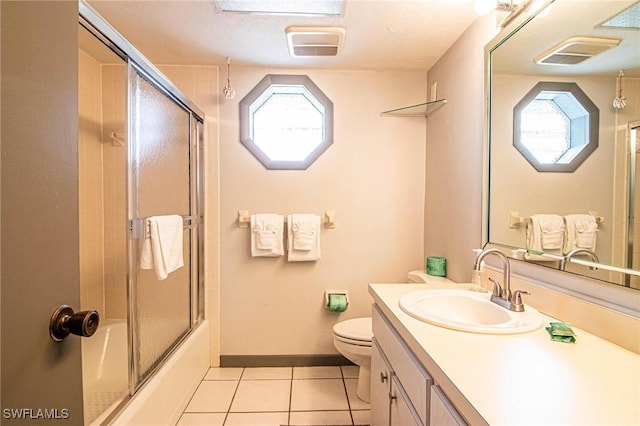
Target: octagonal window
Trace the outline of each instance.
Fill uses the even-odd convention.
[[[315,84],[307,76],[291,75],[267,75],[240,103],[240,138],[243,145],[268,169],[306,169],[333,143],[333,104]]]
[[[575,83],[561,83],[539,82],[514,108],[514,146],[537,171],[574,172],[598,146],[598,132],[599,110]]]

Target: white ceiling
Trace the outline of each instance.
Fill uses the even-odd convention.
[[[218,11],[212,1],[198,0],[183,0],[177,1],[155,0],[116,1],[112,0],[89,0],[89,4],[150,60],[157,64],[226,64],[226,57],[231,57],[232,64],[249,66],[285,68],[367,69],[372,70],[428,70],[477,17],[473,9],[473,0],[345,0],[342,16],[328,17],[257,15]],[[340,26],[346,29],[344,49],[339,57],[299,58],[289,56],[284,28],[291,26],[320,25]]]

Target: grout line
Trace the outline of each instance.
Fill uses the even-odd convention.
[[[290,425],[291,421],[291,413],[292,403],[293,383],[293,367],[291,373],[290,388],[289,403],[287,417],[287,425]]]
[[[345,379],[343,370],[340,367],[340,372],[342,377],[342,381],[345,392],[345,396],[346,396],[349,413],[349,415],[351,419],[351,425],[355,425],[352,412],[351,405]]]
[[[238,378],[234,392],[228,407],[225,417],[223,421],[223,425],[225,424],[227,420],[234,400],[236,396],[237,392],[239,388],[239,385],[243,375],[244,375],[245,369],[243,368],[239,378]]]

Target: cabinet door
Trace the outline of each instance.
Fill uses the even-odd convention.
[[[438,385],[433,385],[431,390],[430,413],[430,425],[445,426],[465,426],[466,422],[462,418],[442,391]]]
[[[390,426],[423,426],[423,424],[409,400],[407,395],[398,380],[397,376],[392,376],[390,396],[391,401],[390,408]]]
[[[371,420],[371,426],[388,426],[390,423],[390,392],[391,370],[382,352],[374,338],[372,346],[371,371],[371,391],[370,398]]]

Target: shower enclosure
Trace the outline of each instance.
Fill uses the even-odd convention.
[[[191,331],[202,321],[204,310],[202,208],[202,181],[203,113],[137,51],[86,4],[80,3],[79,35],[79,181],[81,309],[98,309],[102,323],[95,335],[82,341],[85,424],[99,423],[127,402]],[[169,274],[167,279],[159,281],[153,270],[140,269],[140,254],[143,243],[149,237],[148,218],[161,215],[180,215],[183,221],[183,250],[184,266]]]

